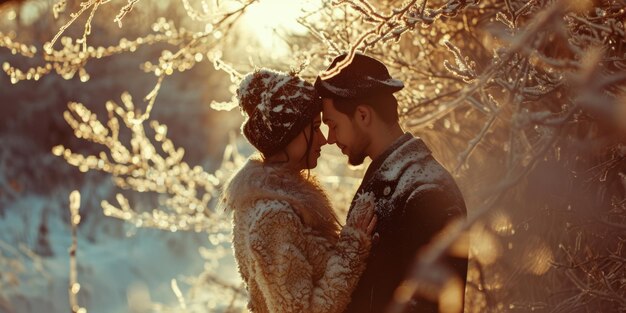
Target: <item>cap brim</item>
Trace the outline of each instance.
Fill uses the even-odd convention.
[[[377,94],[384,93],[392,94],[404,88],[403,82],[392,78],[382,81],[370,79],[371,85],[365,86],[356,86],[353,88],[342,88],[333,85],[327,81],[325,81],[318,77],[315,82],[315,87],[319,95],[323,98],[330,98],[337,97],[349,99],[362,98]]]

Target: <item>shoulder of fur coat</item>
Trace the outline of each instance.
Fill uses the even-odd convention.
[[[331,241],[312,229],[311,225],[322,224],[322,217],[316,216],[314,208],[318,206],[330,206],[329,201],[316,183],[297,173],[266,165],[257,160],[251,159],[236,173],[224,188],[221,205],[234,212],[233,230],[234,234],[233,245],[240,273],[246,283],[250,298],[249,309],[253,312],[289,313],[294,312],[318,313],[325,312],[342,312],[346,306],[364,268],[370,245],[370,237],[361,231],[349,226],[344,227],[339,236],[335,233]]]
[[[257,201],[269,199],[288,203],[300,218],[303,224],[321,232],[328,238],[337,237],[336,229],[328,229],[333,222],[334,216],[330,216],[327,212],[333,212],[331,204],[324,191],[315,179],[305,177],[300,171],[287,170],[279,165],[271,165],[265,164],[256,157],[251,157],[231,178],[224,186],[219,206],[223,209],[229,211],[244,210],[254,206]]]

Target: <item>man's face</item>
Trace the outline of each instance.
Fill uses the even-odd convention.
[[[327,140],[328,144],[336,144],[341,150],[343,154],[348,156],[350,165],[359,165],[363,163],[364,159],[367,155],[365,151],[369,143],[369,137],[353,118],[343,113],[336,110],[332,99],[328,98],[323,98],[323,122],[328,125],[329,130]]]

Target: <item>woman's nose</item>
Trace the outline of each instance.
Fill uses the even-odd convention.
[[[324,134],[322,133],[324,132],[319,131],[319,143],[320,147],[326,145],[328,142]]]

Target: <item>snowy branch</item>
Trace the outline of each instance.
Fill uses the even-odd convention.
[[[101,202],[106,215],[129,221],[138,226],[152,227],[171,231],[184,230],[219,232],[225,229],[225,216],[215,214],[209,207],[211,201],[217,194],[216,187],[219,183],[218,178],[206,172],[199,166],[191,167],[182,160],[184,153],[182,148],[176,149],[171,141],[167,137],[167,126],[151,120],[150,125],[154,133],[154,141],[159,144],[165,156],[162,155],[145,133],[143,123],[136,123],[135,110],[130,94],[122,95],[123,107],[111,101],[107,102],[108,121],[106,127],[98,120],[96,115],[79,103],[71,103],[64,116],[69,125],[73,128],[76,136],[104,146],[108,151],[86,156],[74,152],[60,145],[53,148],[53,153],[66,159],[69,164],[78,167],[80,171],[95,170],[110,173],[117,186],[142,192],[154,192],[168,196],[161,202],[166,209],[156,209],[151,212],[138,212],[132,209],[127,199],[121,194],[117,194],[118,208],[106,201]],[[120,119],[131,132],[130,149],[120,141]]]

